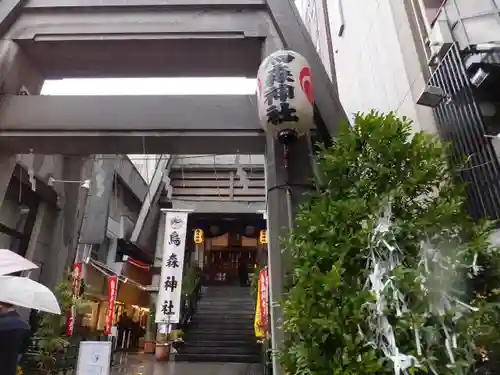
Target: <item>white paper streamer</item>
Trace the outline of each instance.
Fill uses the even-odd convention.
[[[389,305],[386,296],[392,294],[392,301],[397,316],[401,316],[407,309],[404,296],[395,285],[391,276],[391,272],[397,267],[401,265],[401,253],[398,247],[390,244],[387,238],[390,232],[391,224],[391,206],[388,202],[383,213],[378,219],[370,240],[371,247],[368,260],[367,268],[371,270],[366,285],[373,294],[375,298],[375,302],[371,303],[369,307],[372,313],[369,324],[375,336],[377,346],[393,363],[395,375],[406,374],[409,368],[419,366],[418,360],[413,356],[401,353],[397,345],[392,327],[384,313]]]
[[[392,233],[394,229],[391,220],[391,205],[390,200],[384,206],[384,210],[377,219],[374,229],[370,235],[369,248],[366,267],[369,273],[364,287],[374,295],[374,301],[367,304],[370,314],[368,321],[369,332],[363,332],[358,326],[358,334],[367,340],[367,344],[375,346],[392,362],[395,375],[408,374],[408,369],[421,366],[419,359],[401,352],[397,344],[393,329],[384,311],[393,311],[397,317],[401,317],[405,313],[409,311],[404,294],[399,290],[392,275],[392,271],[403,264],[404,254],[395,242]],[[461,301],[456,297],[457,291],[453,289],[453,280],[458,270],[469,268],[473,276],[477,275],[481,268],[477,264],[478,256],[475,254],[471,265],[462,264],[458,259],[447,256],[434,244],[442,240],[438,235],[420,243],[420,251],[417,265],[420,273],[415,280],[420,286],[422,297],[428,299],[428,308],[424,315],[441,317],[441,329],[444,334],[442,345],[449,360],[448,367],[453,367],[456,361],[454,352],[458,347],[458,336],[455,330],[455,324],[468,311],[478,311],[478,309]],[[414,324],[413,329],[415,347],[418,357],[425,355],[423,348],[420,327]],[[431,362],[425,361],[426,365],[433,374],[438,375],[437,369]],[[363,228],[369,227],[365,220]],[[453,317],[450,322],[447,316]]]

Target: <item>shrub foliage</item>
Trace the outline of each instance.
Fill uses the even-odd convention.
[[[287,374],[312,375],[400,374],[399,366],[406,366],[404,361],[394,357],[394,352],[406,355],[407,373],[471,374],[481,352],[495,350],[499,338],[497,324],[498,251],[487,242],[492,229],[487,222],[473,222],[467,215],[464,204],[464,186],[457,182],[458,174],[449,166],[445,148],[435,136],[420,132],[412,134],[410,121],[392,114],[371,113],[357,116],[352,127],[344,126],[331,146],[320,151],[317,156],[318,174],[318,190],[298,212],[294,232],[286,242],[285,247],[291,258],[291,273],[284,303],[284,326],[287,336],[281,358]],[[388,342],[388,326],[393,334],[395,346]]]

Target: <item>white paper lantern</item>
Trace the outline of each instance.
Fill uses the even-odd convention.
[[[311,70],[306,58],[293,51],[277,51],[266,58],[259,68],[257,80],[257,94],[259,118],[263,127],[266,132],[276,135],[285,130],[294,130],[299,136],[307,133],[314,127],[313,112],[314,96],[312,84]]]

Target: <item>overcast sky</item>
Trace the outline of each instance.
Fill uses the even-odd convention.
[[[42,90],[42,95],[206,95],[210,94],[215,95],[239,95],[254,94],[256,89],[256,79],[236,78],[126,78],[124,79],[73,79],[51,80],[46,81]]]

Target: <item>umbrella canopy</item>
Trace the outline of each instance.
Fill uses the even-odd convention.
[[[56,314],[62,314],[57,300],[54,294],[45,286],[28,278],[13,276],[0,276],[0,301],[14,305]]]
[[[25,258],[7,249],[0,249],[0,275],[5,275],[26,270],[38,268],[38,266],[33,263]]]

